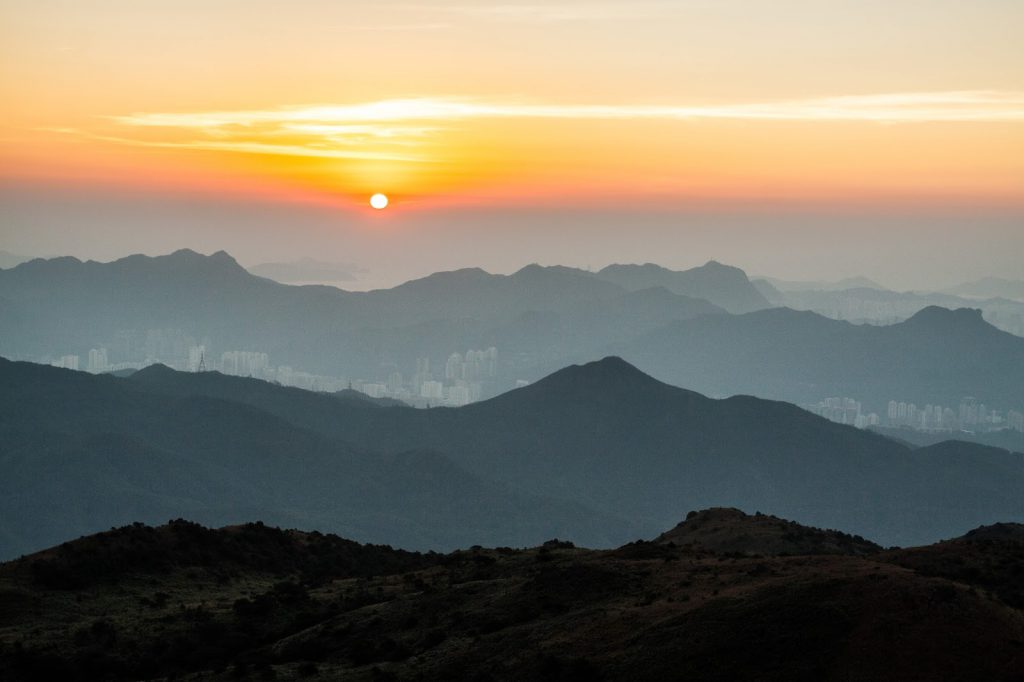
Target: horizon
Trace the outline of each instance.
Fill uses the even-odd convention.
[[[1024,5],[1000,0],[960,3],[739,2],[624,2],[376,3],[372,6],[309,0],[280,7],[276,2],[148,3],[144,9],[123,0],[74,5],[45,0],[30,4],[2,1],[0,199],[4,209],[0,248],[31,256],[54,254],[106,261],[133,253],[227,250],[247,265],[316,256],[318,260],[353,263],[368,271],[359,288],[386,287],[437,271],[476,266],[502,273],[528,262],[586,267],[615,262],[653,262],[681,270],[715,258],[757,275],[805,281],[865,276],[899,290],[936,289],[989,275],[1020,279],[1024,246],[1024,57],[1007,27],[1024,24]],[[375,192],[388,195],[387,209],[368,206]],[[274,42],[255,39],[271,30]]]
[[[0,0],[0,679],[567,680],[1017,679],[1024,637],[1024,80],[1024,0]]]
[[[493,276],[510,276],[532,266],[548,267],[563,267],[590,273],[597,273],[606,268],[617,265],[644,266],[650,265],[676,272],[697,269],[713,264],[741,269],[750,281],[759,280],[797,284],[838,284],[851,280],[866,279],[882,290],[900,293],[940,293],[958,285],[995,280],[1014,282],[1024,282],[1020,279],[987,275],[972,279],[947,280],[943,287],[898,289],[861,274],[832,277],[820,280],[800,279],[748,271],[737,264],[714,258],[699,263],[674,268],[655,261],[612,261],[597,264],[571,265],[559,262],[542,263],[535,260],[515,265],[500,271],[477,265],[471,265],[427,272],[405,279],[386,281],[379,286],[373,274],[354,263],[342,263],[320,260],[310,255],[288,260],[243,263],[225,248],[205,253],[186,246],[168,252],[146,253],[136,252],[112,257],[108,259],[82,257],[72,254],[28,255],[5,250],[0,252],[18,260],[7,269],[32,260],[49,260],[70,257],[80,261],[107,264],[135,256],[154,258],[171,256],[181,252],[188,252],[207,258],[222,252],[250,274],[272,280],[284,286],[318,285],[354,292],[366,292],[393,288],[438,274],[463,270],[478,270]],[[307,280],[291,279],[261,273],[259,268],[271,266],[334,267],[341,276],[316,278]]]

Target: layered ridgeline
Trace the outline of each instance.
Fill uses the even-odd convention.
[[[894,292],[864,278],[854,278],[833,283],[821,282],[783,282],[778,280],[754,279],[751,284],[773,305],[816,312],[827,317],[859,323],[889,324],[906,319],[930,305],[953,309],[968,307],[980,309],[984,319],[998,328],[1024,337],[1024,301],[1006,296],[962,296],[936,292]],[[1007,294],[1013,294],[1012,282],[1007,280],[983,280],[1006,284]],[[968,287],[968,290],[981,291],[986,289]]]
[[[384,542],[410,548],[528,544],[553,535],[600,548],[669,527],[690,508],[725,505],[771,513],[822,526],[843,528],[888,544],[919,544],[954,535],[985,522],[1024,520],[1024,455],[953,441],[917,450],[877,435],[832,423],[788,404],[745,397],[715,400],[658,382],[616,357],[597,362],[566,368],[530,386],[463,408],[418,409],[383,406],[346,395],[319,394],[216,373],[180,373],[155,365],[122,380],[24,363],[0,362],[0,462],[6,475],[0,485],[2,556],[10,556],[83,533],[137,520],[151,522],[181,516],[217,525],[251,519],[342,533],[361,541]]]
[[[749,394],[807,404],[838,395],[861,401],[866,411],[884,412],[889,400],[955,407],[967,396],[1002,412],[1024,409],[1024,339],[999,332],[972,310],[906,309],[917,313],[905,322],[880,326],[848,324],[815,314],[775,308],[731,315],[767,305],[741,270],[715,263],[679,273],[653,265],[613,265],[595,274],[573,268],[529,266],[507,277],[473,269],[438,273],[388,290],[353,292],[322,286],[288,286],[250,274],[223,251],[209,256],[183,251],[160,257],[134,256],[110,263],[81,262],[70,258],[31,261],[0,272],[0,356],[39,360],[77,353],[84,368],[89,349],[107,347],[109,363],[173,358],[184,368],[190,344],[204,345],[207,368],[231,350],[267,352],[271,366],[333,377],[384,383],[397,370],[414,392],[419,358],[429,358],[434,379],[446,380],[446,361],[453,353],[496,346],[499,359],[480,388],[486,398],[514,386],[518,379],[536,380],[567,365],[615,353],[660,379],[716,396]]]
[[[228,350],[253,350],[268,353],[274,363],[310,372],[364,379],[379,378],[382,364],[391,364],[410,374],[419,357],[428,357],[441,366],[454,351],[497,346],[506,360],[501,366],[511,380],[550,362],[562,366],[566,357],[591,357],[599,349],[653,330],[669,321],[726,312],[716,304],[714,286],[700,286],[701,299],[678,289],[624,287],[579,269],[530,265],[511,275],[495,275],[476,269],[442,272],[386,290],[353,293],[326,286],[289,286],[250,274],[223,251],[207,257],[185,249],[164,257],[131,256],[110,263],[82,262],[74,258],[38,259],[0,272],[0,356],[30,358],[76,354],[85,357],[90,348],[110,347],[111,361],[142,360],[151,349],[142,349],[149,330],[171,330],[218,354]]]
[[[599,278],[618,284],[632,291],[636,291],[654,287],[662,287],[672,292],[713,301],[731,313],[744,313],[770,307],[770,303],[751,282],[742,269],[711,261],[703,266],[684,271],[675,271],[650,263],[641,265],[623,264],[609,265],[596,274]]]
[[[1003,411],[1024,408],[1024,339],[992,327],[975,308],[953,310],[928,306],[904,322],[882,326],[853,324],[780,307],[736,316],[705,317],[673,323],[617,348],[619,353],[642,369],[670,383],[721,396],[745,393],[799,403],[815,402],[827,396],[850,396],[882,414],[889,400],[956,406],[967,395]]]
[[[530,550],[472,548],[447,554],[420,554],[351,542],[340,537],[247,524],[213,530],[180,520],[155,528],[137,524],[86,537],[0,566],[0,677],[6,680],[266,679],[711,680],[1019,680],[1024,621],[1019,569],[1024,559],[1024,526],[1006,523],[976,529],[962,538],[909,550],[886,551],[862,538],[728,509],[698,511],[654,542],[636,541],[613,550],[594,551],[554,539]]]
[[[478,543],[525,545],[556,535],[572,535],[600,547],[635,532],[633,524],[575,503],[528,494],[478,477],[436,451],[418,447],[387,453],[343,442],[327,429],[309,428],[296,416],[305,412],[339,420],[363,410],[390,409],[347,393],[336,396],[283,388],[255,380],[238,380],[215,374],[177,374],[160,366],[150,367],[133,380],[0,360],[0,538],[0,560],[83,534],[134,521],[155,523],[178,517],[218,525],[256,519],[270,523],[338,532],[363,541],[389,542],[403,547],[444,549]],[[149,384],[164,372],[195,384],[172,396]],[[267,410],[253,406],[259,396],[266,397]]]

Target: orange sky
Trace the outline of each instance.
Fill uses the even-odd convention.
[[[1024,4],[1013,0],[898,0],[681,0],[673,2],[323,2],[115,0],[0,2],[1,180],[269,196],[359,208],[374,191],[386,192],[399,211],[463,205],[594,204],[671,206],[711,200],[765,199],[798,202],[936,202],[1018,207],[1024,204],[1024,52],[1019,41]]]

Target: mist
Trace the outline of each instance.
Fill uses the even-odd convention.
[[[185,247],[207,253],[225,249],[245,266],[316,256],[316,260],[353,264],[363,271],[343,288],[354,290],[385,288],[438,271],[475,267],[506,275],[532,262],[598,269],[608,264],[654,262],[673,269],[687,269],[713,259],[739,266],[752,275],[824,281],[863,275],[896,290],[940,289],[983,276],[1023,277],[1024,215],[1015,210],[929,209],[915,206],[866,208],[747,205],[713,205],[668,208],[531,206],[446,209],[396,208],[384,216],[317,204],[242,198],[55,188],[32,185],[6,185],[0,192],[4,215],[0,248],[27,256],[65,255],[107,261],[135,253],[159,255]]]

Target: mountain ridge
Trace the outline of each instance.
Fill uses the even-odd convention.
[[[775,682],[803,679],[933,680],[938,679],[1016,680],[1024,627],[1015,570],[1024,556],[1024,544],[999,537],[886,552],[853,537],[763,516],[747,517],[734,510],[694,510],[680,526],[732,523],[733,528],[780,529],[791,548],[810,541],[809,553],[785,556],[765,550],[765,534],[731,535],[737,544],[726,546],[637,541],[606,551],[582,549],[557,539],[526,549],[476,547],[449,553],[410,553],[385,546],[360,544],[334,535],[287,530],[252,522],[212,530],[180,519],[157,527],[135,524],[88,536],[0,565],[0,676],[10,680],[160,679],[178,677],[224,680],[252,677],[271,679],[468,679],[485,674],[492,680],[570,680],[757,679]]]

